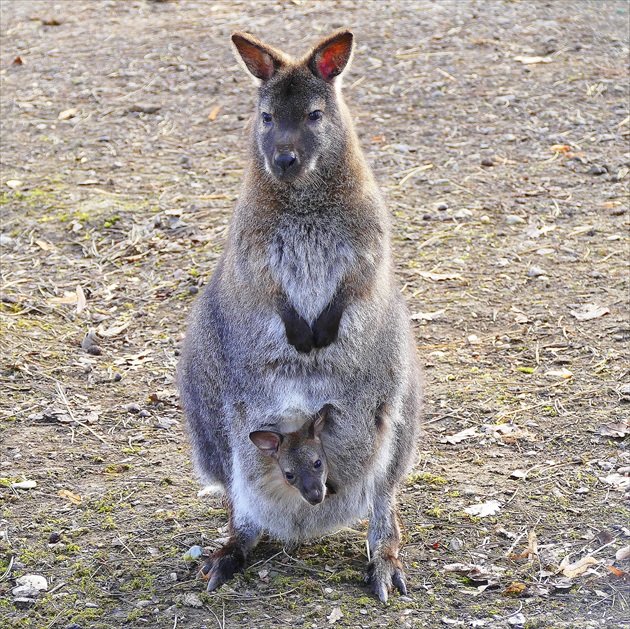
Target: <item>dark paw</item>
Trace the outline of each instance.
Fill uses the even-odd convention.
[[[383,604],[387,603],[390,592],[395,588],[403,595],[407,595],[406,578],[401,562],[395,558],[388,558],[376,557],[368,566],[365,582],[368,583],[370,589],[379,599]]]
[[[281,311],[281,316],[284,323],[287,340],[298,352],[307,353],[313,349],[313,332],[308,324],[292,307],[288,306]]]
[[[199,575],[208,581],[206,588],[209,592],[216,589],[228,581],[233,578],[234,574],[243,568],[245,561],[243,553],[237,549],[230,550],[223,548],[215,553],[205,561],[199,571]]]
[[[315,322],[313,328],[313,343],[316,348],[322,348],[328,346],[336,340],[338,335],[342,311],[333,307],[323,311]]]

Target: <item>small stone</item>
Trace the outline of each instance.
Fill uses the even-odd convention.
[[[50,534],[49,539],[49,544],[55,544],[61,541],[62,536],[60,532],[54,532]]]
[[[203,603],[199,596],[195,593],[187,593],[182,596],[181,601],[183,605],[188,607],[199,608],[203,607]]]
[[[514,225],[523,224],[527,221],[521,217],[516,215],[509,215],[506,217],[506,221],[508,225]]]
[[[91,355],[98,356],[102,355],[102,348],[98,345],[94,344],[96,345],[91,345],[87,350],[87,352]]]
[[[599,176],[607,173],[608,172],[606,168],[602,166],[594,165],[588,172],[588,174],[595,176]]]
[[[169,575],[169,580],[172,582],[177,582],[178,579],[177,574],[178,573],[172,572]]]
[[[150,114],[155,114],[161,109],[161,105],[153,104],[136,104],[131,106],[128,110],[130,112],[136,112]]]
[[[188,288],[188,292],[190,295],[194,295],[198,293],[199,291],[199,290],[198,286],[191,286]]]
[[[83,626],[76,623],[72,623],[65,626],[64,629],[83,629]]]
[[[15,240],[11,237],[5,234],[0,234],[0,246],[10,246],[14,244]]]
[[[508,618],[508,623],[513,626],[521,626],[525,624],[526,622],[526,618],[522,613],[518,613],[513,615]]]
[[[541,268],[536,266],[532,266],[528,269],[527,273],[529,277],[533,277],[533,278],[545,275],[548,274]]]
[[[146,600],[141,600],[136,603],[136,606],[141,609],[146,608],[152,605],[153,604],[151,600],[148,600],[144,599]]]
[[[517,137],[515,135],[511,134],[505,134],[503,137],[504,141],[508,142],[512,142],[516,141]]]
[[[481,165],[485,167],[493,167],[494,165],[494,161],[489,157],[483,157],[481,161]]]
[[[445,203],[440,203],[437,207],[436,209],[439,211],[444,211],[448,209],[448,205]]]
[[[183,559],[189,561],[198,559],[203,555],[203,550],[199,545],[194,545],[184,554]]]
[[[20,489],[25,490],[32,489],[37,487],[37,482],[33,480],[26,480],[15,483],[12,483],[10,486],[11,489]],[[18,458],[18,455],[14,455],[14,459]]]
[[[125,410],[129,413],[133,414],[137,414],[140,413],[141,409],[137,404],[131,404],[125,405]]]

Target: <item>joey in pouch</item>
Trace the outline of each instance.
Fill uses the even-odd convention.
[[[354,36],[344,29],[321,40],[301,58],[292,57],[244,32],[231,35],[235,54],[256,85],[256,102],[247,149],[247,165],[240,194],[231,217],[225,248],[212,277],[192,309],[178,367],[178,383],[196,469],[203,483],[224,493],[229,507],[229,541],[201,567],[209,590],[217,588],[241,568],[262,534],[295,544],[330,533],[367,517],[370,558],[366,579],[369,588],[385,603],[393,589],[406,593],[405,576],[400,559],[396,501],[398,488],[414,461],[421,404],[420,371],[409,315],[393,272],[388,211],[364,157],[340,85],[352,57]]]

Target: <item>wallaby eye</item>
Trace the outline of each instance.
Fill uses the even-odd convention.
[[[314,463],[314,468],[317,469],[321,468],[322,463],[320,459],[317,459]]]
[[[273,119],[271,114],[267,113],[268,112],[263,112],[262,115],[262,120],[264,124],[271,124]]]
[[[308,115],[308,119],[311,121],[316,121],[321,120],[323,116],[323,112],[319,110],[311,111]]]
[[[295,475],[292,473],[287,471],[284,473],[287,480],[288,481],[290,482],[294,480],[295,479]]]

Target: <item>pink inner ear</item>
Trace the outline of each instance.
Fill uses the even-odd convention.
[[[329,79],[334,77],[341,73],[347,61],[347,52],[348,48],[346,42],[340,42],[331,45],[322,52],[318,64],[318,68],[320,72],[325,78]]]

